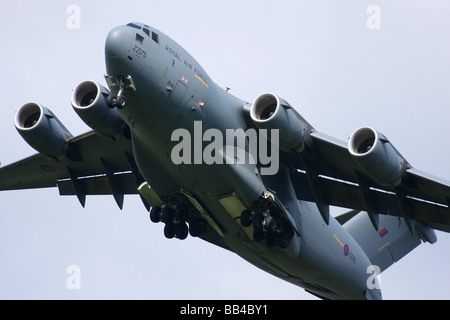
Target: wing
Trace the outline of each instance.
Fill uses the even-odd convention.
[[[72,157],[65,157],[60,160],[56,160],[45,156],[40,153],[7,166],[0,169],[0,190],[13,190],[54,187],[58,187],[60,195],[76,195],[84,208],[87,195],[112,195],[121,210],[122,208],[125,194],[139,194],[148,212],[151,204],[137,191],[144,181],[134,160],[131,141],[123,136],[121,136],[114,140],[92,131],[83,135],[70,139],[68,148]],[[205,232],[200,237],[204,240],[229,250],[231,250],[219,235],[216,230],[205,222]]]
[[[399,216],[403,218],[412,234],[417,230],[423,239],[429,242],[435,241],[435,234],[429,227],[450,233],[450,183],[422,172],[412,167],[383,134],[369,127],[360,128],[353,133],[347,144],[317,131],[285,100],[271,93],[266,93],[256,98],[252,104],[247,104],[242,108],[249,127],[266,130],[278,130],[278,135],[274,135],[275,143],[284,151],[280,153],[282,162],[291,167],[291,179],[297,199],[315,202],[325,222],[329,223],[329,205],[351,208],[353,213],[366,210],[374,227],[378,230],[379,214]],[[344,219],[349,219],[352,215],[346,215]]]
[[[12,164],[0,169],[0,190],[10,190],[53,187],[58,187],[61,195],[76,195],[84,207],[86,195],[97,195],[112,194],[121,209],[123,205],[124,194],[137,194],[137,188],[143,180],[136,166],[133,156],[131,141],[122,136],[115,140],[103,136],[92,131],[68,141],[72,156],[57,160],[46,157],[40,153]]]
[[[364,166],[370,166],[369,162],[360,164],[358,157],[350,152],[348,144],[323,134],[313,129],[305,142],[306,146],[301,155],[302,160],[292,173],[291,177],[298,199],[314,201],[318,204],[319,209],[324,216],[328,214],[326,210],[327,205],[339,206],[368,212],[373,224],[377,228],[378,214],[392,215],[403,217],[412,230],[416,221],[422,222],[434,229],[450,232],[450,183],[422,172],[414,168],[393,148],[385,137],[380,135],[379,139],[385,150],[392,150],[395,159],[400,159],[398,179],[383,178],[377,179],[377,170],[384,170],[383,166],[388,160],[389,156],[385,158],[381,157],[378,163],[374,162],[374,170],[364,170]],[[381,183],[377,180],[384,180],[390,183]]]

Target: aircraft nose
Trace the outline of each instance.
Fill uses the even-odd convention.
[[[124,53],[123,50],[124,46],[124,42],[126,41],[129,36],[128,30],[124,26],[120,26],[113,29],[108,33],[105,44],[105,56],[108,58],[113,58],[122,57]]]
[[[129,48],[131,48],[135,37],[135,32],[130,28],[126,26],[121,26],[113,29],[108,33],[105,44],[105,55],[106,69],[108,74],[130,74],[132,67],[131,60],[129,57]]]

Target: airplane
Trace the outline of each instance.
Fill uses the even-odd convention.
[[[450,183],[414,168],[389,141],[386,136],[370,127],[362,127],[354,131],[346,143],[318,131],[285,100],[273,93],[263,93],[252,102],[242,100],[216,84],[190,54],[164,33],[143,23],[134,22],[114,28],[107,36],[105,46],[106,73],[104,77],[108,88],[93,81],[84,81],[74,88],[71,98],[72,108],[92,130],[74,137],[51,110],[33,101],[17,109],[14,122],[19,134],[39,153],[0,169],[0,190],[12,190],[57,187],[62,196],[76,196],[84,208],[87,195],[111,195],[122,210],[125,195],[139,195],[153,223],[162,223],[165,238],[183,240],[189,236],[196,237],[235,253],[252,264],[323,299],[382,299],[378,275],[423,242],[434,243],[438,240],[434,229],[450,233]],[[348,208],[348,212],[335,217],[330,214],[330,206]]]

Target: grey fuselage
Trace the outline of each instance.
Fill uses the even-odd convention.
[[[248,129],[251,124],[245,109],[249,104],[216,85],[194,58],[175,42],[158,30],[138,23],[113,29],[108,35],[105,48],[107,75],[132,76],[136,90],[125,88],[126,106],[118,112],[131,129],[134,156],[141,174],[159,197],[164,200],[172,194],[183,192],[196,199],[220,229],[220,237],[225,247],[267,272],[304,288],[310,292],[324,298],[341,299],[365,299],[368,291],[374,298],[382,298],[379,289],[369,290],[367,286],[368,274],[367,269],[371,264],[363,250],[345,229],[331,216],[329,224],[325,223],[314,203],[298,201],[290,181],[288,165],[281,154],[278,174],[270,176],[257,175],[258,165],[242,165],[242,169],[235,169],[236,165],[196,163],[194,157],[198,146],[193,148],[191,164],[173,164],[172,151],[178,141],[172,141],[172,133],[179,128],[187,129],[195,138],[194,121],[201,121],[203,131],[214,127],[224,133],[228,129]],[[287,249],[267,246],[252,240],[221,200],[227,195],[237,194],[246,206],[258,191],[258,185],[274,193],[290,214],[298,231]],[[113,93],[117,94],[117,88],[110,88]]]

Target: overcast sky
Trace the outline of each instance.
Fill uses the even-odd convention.
[[[143,22],[166,33],[190,52],[220,86],[231,88],[233,94],[249,101],[268,91],[283,97],[318,130],[345,141],[356,128],[369,125],[384,133],[414,167],[450,181],[450,40],[450,1],[364,1],[360,0],[288,1],[177,1],[16,1],[0,2],[0,54],[2,102],[0,106],[0,160],[3,166],[35,153],[22,139],[13,126],[15,110],[27,102],[36,101],[51,109],[75,136],[90,130],[70,107],[71,90],[81,81],[94,80],[105,85],[104,42],[109,29],[133,21]],[[126,197],[123,212],[118,209],[112,197],[88,197],[84,210],[75,197],[59,197],[58,189],[0,192],[0,299],[315,299],[302,289],[274,277],[254,267],[236,255],[198,239],[168,240],[163,236],[163,224],[152,224],[144,207],[137,196]],[[450,299],[450,235],[439,232],[436,245],[423,244],[380,276],[384,299]],[[79,267],[81,289],[68,290],[69,266]]]

